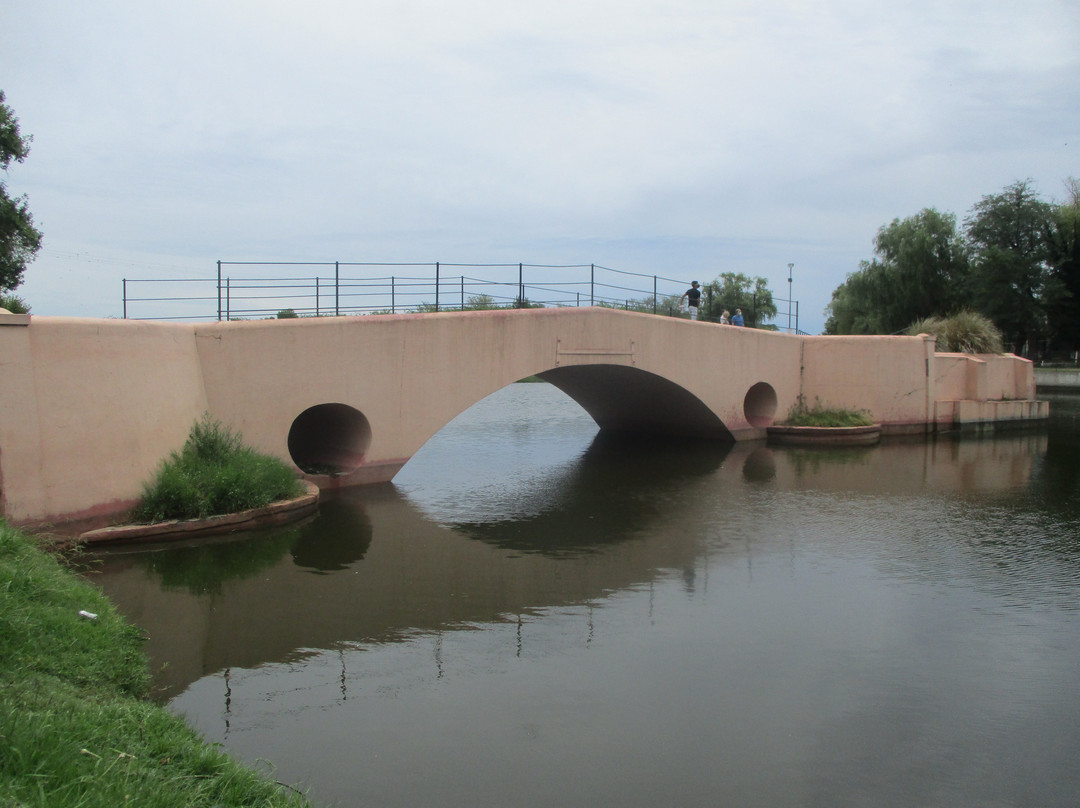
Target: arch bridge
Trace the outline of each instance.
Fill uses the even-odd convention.
[[[1046,417],[1046,404],[1035,401],[1031,363],[1015,357],[935,354],[929,337],[807,337],[601,308],[552,308],[185,324],[0,314],[0,506],[13,523],[30,525],[109,516],[130,508],[162,459],[182,445],[193,422],[206,413],[242,433],[247,444],[288,461],[324,488],[389,481],[419,448],[454,417],[494,391],[523,378],[537,375],[575,399],[603,430],[663,433],[729,441],[759,439],[800,400],[869,411],[887,432],[919,432]]]

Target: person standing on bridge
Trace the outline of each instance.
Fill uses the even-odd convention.
[[[680,300],[680,305],[683,311],[689,310],[691,320],[697,320],[701,293],[699,286],[698,281],[694,280],[691,285],[691,288],[686,291]]]
[[[731,324],[735,326],[744,326],[744,320],[741,308],[737,308],[736,311],[731,320]]]

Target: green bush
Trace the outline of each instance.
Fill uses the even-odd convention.
[[[14,314],[26,314],[30,313],[30,309],[22,299],[12,294],[0,294],[0,308],[5,309]]]
[[[168,520],[202,518],[265,506],[275,501],[295,497],[301,493],[301,487],[292,469],[278,459],[257,452],[243,445],[241,436],[207,416],[195,423],[181,451],[172,453],[159,469],[153,480],[144,487],[142,499],[132,514],[135,521],[149,523]]]
[[[981,314],[970,311],[963,311],[949,317],[931,317],[913,323],[905,332],[909,335],[928,334],[935,337],[935,349],[940,352],[954,352],[974,354],[1002,353],[1003,349],[1002,333],[990,319]]]
[[[858,410],[824,407],[818,400],[813,407],[808,407],[804,398],[800,396],[797,403],[790,409],[787,418],[781,425],[799,427],[851,427],[870,426],[874,423],[870,413],[864,410]]]

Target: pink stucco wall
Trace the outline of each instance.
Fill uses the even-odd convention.
[[[606,309],[574,308],[186,324],[37,317],[16,319],[0,313],[0,505],[9,519],[27,525],[118,512],[133,503],[161,460],[182,445],[193,422],[206,412],[242,433],[248,444],[291,462],[287,435],[307,408],[330,404],[356,411],[365,422],[362,463],[345,477],[318,479],[321,485],[345,485],[387,480],[439,429],[479,399],[527,375],[542,374],[577,398],[600,424],[746,439],[764,438],[766,425],[783,419],[802,394],[807,403],[869,410],[886,429],[921,431],[969,417],[992,418],[1005,410],[941,404],[940,399],[1023,392],[1034,398],[1031,364],[1005,357],[966,359],[934,355],[932,342],[921,337],[804,337]],[[1012,407],[1007,417],[1029,417],[1035,410]]]
[[[135,498],[160,461],[182,444],[192,423],[208,407],[190,326],[125,321],[35,317],[29,327],[0,327],[0,494],[5,513],[16,521],[66,518],[116,510]]]

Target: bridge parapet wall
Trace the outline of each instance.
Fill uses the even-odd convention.
[[[939,353],[934,356],[936,398],[940,400],[1015,400],[1034,399],[1035,393],[1034,369],[1031,361],[1009,354],[987,354],[975,355],[956,353]]]
[[[541,375],[577,399],[601,427],[738,439],[759,438],[799,400],[867,410],[890,431],[925,430],[960,420],[1045,417],[1045,408],[1017,407],[1025,401],[999,401],[1000,406],[972,408],[968,402],[987,398],[1034,399],[1034,376],[1030,363],[1010,357],[934,356],[932,339],[917,337],[805,337],[607,309],[573,308],[189,324],[37,317],[9,321],[19,327],[0,327],[0,507],[13,523],[36,524],[118,512],[132,504],[162,459],[182,445],[193,422],[206,412],[242,433],[248,444],[302,467],[293,438],[316,442],[322,432],[340,430],[340,440],[315,451],[348,459],[354,465],[320,485],[347,485],[388,480],[437,431],[481,398],[525,376]]]
[[[0,328],[0,502],[6,515],[16,523],[88,517],[114,512],[130,506],[163,458],[182,445],[192,424],[208,407],[190,326],[117,320],[34,317],[26,328]]]
[[[809,407],[820,401],[823,406],[867,410],[885,431],[923,431],[932,419],[934,393],[931,372],[934,360],[933,341],[922,337],[882,336],[861,336],[847,337],[823,336],[804,338],[803,377],[803,395]]]

